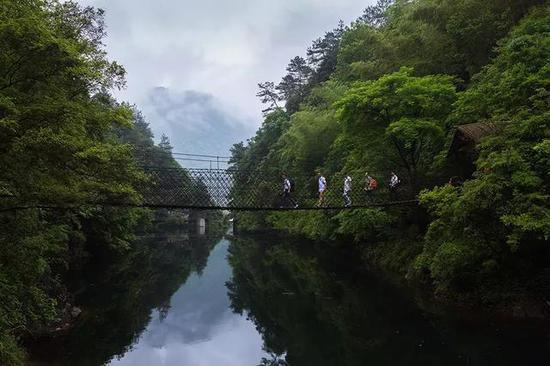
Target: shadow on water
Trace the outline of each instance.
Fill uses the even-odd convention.
[[[129,252],[115,258],[96,259],[77,277],[77,304],[84,310],[74,327],[66,333],[33,342],[33,365],[123,366],[186,365],[284,366],[435,365],[546,365],[550,355],[549,328],[533,324],[496,325],[488,321],[466,321],[450,311],[431,305],[427,308],[405,289],[392,286],[364,268],[356,252],[345,246],[274,237],[232,237],[228,240],[206,235],[189,236],[188,232],[167,226],[157,233],[138,239]]]
[[[29,341],[32,356],[31,365],[66,365],[93,366],[104,365],[112,359],[123,355],[131,349],[152,319],[153,310],[156,310],[161,318],[170,312],[170,298],[192,273],[202,274],[211,251],[221,238],[222,234],[208,235],[189,234],[189,230],[171,226],[164,226],[161,230],[142,236],[133,243],[130,250],[119,255],[94,257],[80,273],[75,274],[76,304],[83,309],[74,327],[67,332]]]
[[[390,285],[364,269],[353,250],[327,244],[288,240],[240,238],[233,240],[229,258],[234,275],[228,286],[234,311],[248,315],[262,335],[265,349],[272,355],[263,360],[262,365],[282,366],[325,365],[534,365],[547,364],[550,356],[550,329],[536,324],[495,325],[489,321],[467,320],[446,309],[422,309],[407,291]]]

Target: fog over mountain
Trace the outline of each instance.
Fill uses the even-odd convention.
[[[254,130],[253,124],[233,115],[211,94],[191,90],[180,92],[164,87],[158,87],[151,90],[148,94],[145,102],[141,107],[158,140],[163,132],[168,135],[175,151],[204,154],[227,155],[231,146],[236,142],[244,140],[253,134]],[[184,165],[200,166],[201,162],[192,162]]]
[[[230,145],[252,136],[262,121],[262,106],[256,97],[258,83],[270,80],[278,82],[285,73],[285,68],[291,58],[304,54],[312,41],[337,26],[339,18],[347,23],[358,17],[364,8],[376,0],[231,0],[207,0],[201,1],[177,0],[140,1],[132,0],[77,0],[84,5],[91,5],[105,10],[107,35],[105,42],[109,57],[121,63],[127,71],[127,88],[115,93],[119,100],[131,102],[143,111],[158,139],[163,132],[169,136],[176,149],[209,154],[225,153]]]

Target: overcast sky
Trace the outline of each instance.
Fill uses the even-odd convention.
[[[260,124],[262,107],[256,97],[257,83],[268,80],[279,81],[290,58],[304,54],[311,41],[335,27],[340,19],[348,23],[361,15],[363,9],[375,0],[98,0],[81,0],[81,4],[97,6],[106,10],[107,37],[106,43],[109,56],[126,67],[128,85],[125,91],[115,93],[119,99],[136,104],[144,113],[157,137],[164,132],[170,137],[176,150],[195,153],[226,154],[229,144],[250,137]],[[219,136],[208,143],[204,139],[208,134],[217,132]]]

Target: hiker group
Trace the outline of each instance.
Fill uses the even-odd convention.
[[[296,200],[293,198],[291,194],[294,190],[294,183],[289,178],[286,173],[283,173],[283,193],[281,207],[289,207],[298,208],[299,206]],[[326,194],[328,187],[326,179],[322,173],[318,171],[317,175],[318,187],[318,198],[317,207],[326,207]],[[374,192],[378,189],[378,181],[367,172],[365,175],[364,188],[367,200],[372,201]],[[351,196],[352,188],[352,179],[350,175],[346,175],[343,181],[343,191],[344,207],[352,207],[352,200]],[[393,172],[391,172],[388,187],[391,195],[393,195],[401,183],[401,181],[397,175]]]
[[[378,187],[378,181],[368,173],[365,173],[364,190],[366,193],[367,200],[372,201],[372,196]],[[352,207],[352,200],[350,196],[352,189],[352,180],[351,176],[347,175],[344,179],[343,185],[343,189],[344,207]],[[326,190],[326,180],[319,172],[319,181],[320,179],[319,188],[320,192],[318,206],[324,206],[324,193]],[[393,194],[401,182],[398,176],[392,171],[391,174],[388,186],[391,194]],[[321,186],[321,177],[324,183]],[[323,192],[321,195],[321,187],[323,187]]]

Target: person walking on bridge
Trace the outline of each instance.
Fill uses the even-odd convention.
[[[352,189],[352,178],[348,175],[344,178],[343,193],[345,207],[350,207],[352,203],[351,199],[349,195]]]
[[[372,201],[372,196],[373,192],[377,189],[378,185],[378,181],[374,178],[367,172],[365,175],[365,187],[364,189],[366,193],[368,201]]]
[[[389,185],[389,187],[390,195],[393,197],[391,198],[395,198],[395,193],[397,189],[401,182],[399,178],[395,173],[396,172],[391,172],[390,180]]]
[[[319,170],[318,174],[318,182],[319,200],[317,206],[321,207],[325,205],[325,195],[327,188],[327,183],[326,179]]]
[[[298,204],[296,200],[292,198],[291,193],[294,187],[287,175],[286,173],[283,173],[282,178],[283,176],[283,196],[282,203],[281,207],[288,207],[289,203],[292,207],[297,208]]]

